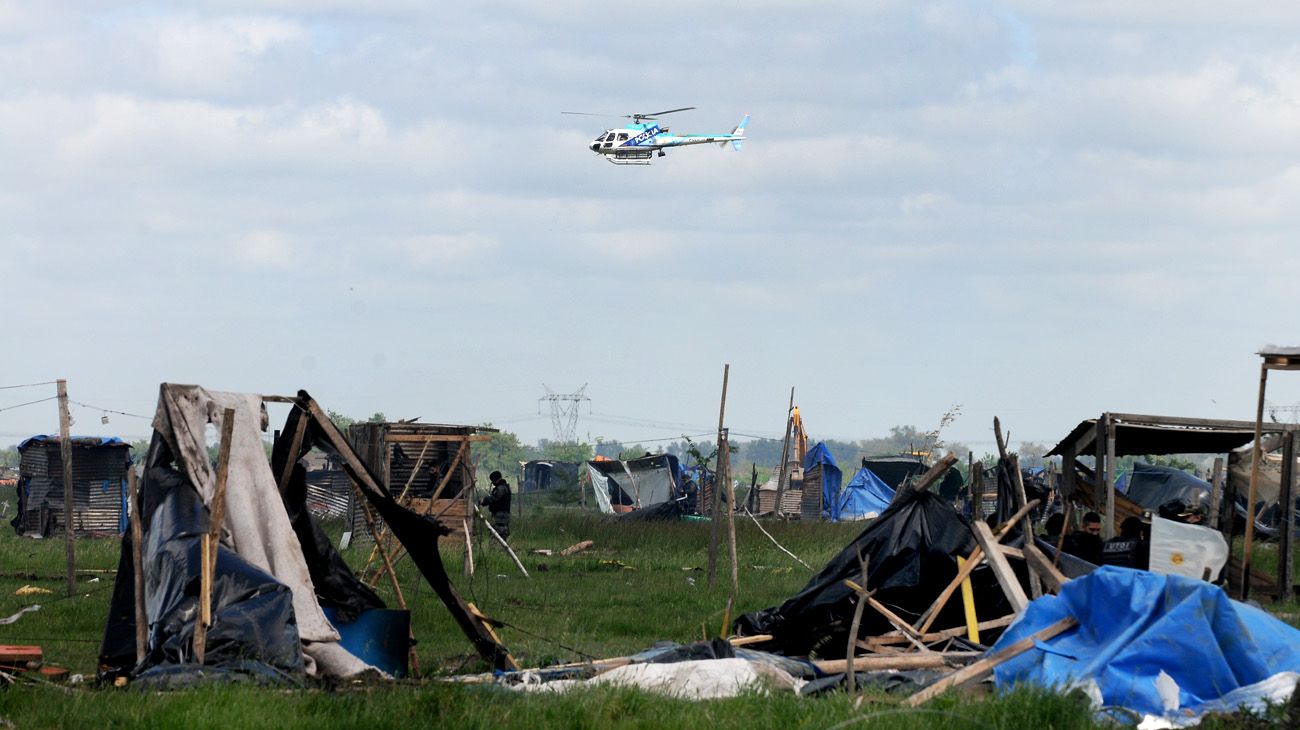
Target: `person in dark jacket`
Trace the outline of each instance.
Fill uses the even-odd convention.
[[[1120,536],[1108,540],[1103,544],[1101,560],[1102,564],[1146,570],[1149,566],[1150,543],[1145,524],[1137,516],[1130,516],[1122,522]]]
[[[503,539],[508,539],[510,532],[510,516],[512,493],[510,486],[499,471],[493,471],[489,476],[489,480],[492,486],[488,495],[481,500],[481,505],[487,508],[492,516],[492,526]]]

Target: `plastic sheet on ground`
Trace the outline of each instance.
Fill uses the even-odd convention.
[[[723,658],[679,661],[674,663],[654,663],[632,664],[614,668],[586,681],[563,680],[544,683],[526,680],[514,688],[529,691],[566,691],[572,688],[607,685],[633,687],[682,699],[700,700],[733,697],[743,693],[781,691],[797,693],[805,682],[768,663],[751,661],[740,658]]]
[[[1300,671],[1300,631],[1259,609],[1232,600],[1219,588],[1196,579],[1104,566],[1089,575],[1066,583],[1059,596],[1045,596],[1031,603],[1021,618],[1002,635],[993,652],[1071,615],[1080,625],[999,666],[994,672],[998,687],[1027,684],[1051,687],[1083,687],[1100,705],[1121,707],[1178,725],[1190,724],[1206,712],[1249,705],[1263,698],[1286,699],[1279,690],[1288,680],[1278,674]]]

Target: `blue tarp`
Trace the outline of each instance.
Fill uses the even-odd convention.
[[[823,442],[819,442],[806,453],[803,463],[803,468],[805,472],[818,464],[822,464],[822,516],[834,519],[833,511],[836,504],[842,481],[842,473],[829,450]]]
[[[834,509],[831,516],[832,521],[865,519],[873,511],[877,516],[886,510],[894,498],[895,490],[887,484],[868,468],[862,466],[844,488],[839,497],[834,503]]]
[[[74,444],[82,446],[102,446],[124,444],[123,440],[117,437],[74,435],[70,435],[71,440]],[[17,445],[17,450],[21,452],[33,443],[58,442],[60,438],[59,434],[43,435],[38,434],[27,438]]]
[[[1156,681],[1163,671],[1177,684],[1179,709],[1199,714],[1198,707],[1240,688],[1259,683],[1281,672],[1300,671],[1300,631],[1259,609],[1232,600],[1218,587],[1196,580],[1104,565],[1089,575],[1067,582],[1058,596],[1045,596],[1031,603],[1022,617],[1002,635],[991,651],[999,650],[1070,615],[1078,619],[1080,625],[997,667],[995,675],[999,688],[1024,683],[1057,688],[1095,681],[1104,706],[1118,706],[1156,716],[1167,714]]]

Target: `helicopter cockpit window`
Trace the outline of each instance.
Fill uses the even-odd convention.
[[[618,136],[618,141],[626,141],[628,138],[628,134],[626,133],[619,133]]]
[[[604,139],[606,141],[613,141],[615,138],[615,133],[611,131],[607,135]]]

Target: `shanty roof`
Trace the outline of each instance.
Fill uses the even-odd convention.
[[[1215,419],[1203,419],[1112,413],[1110,417],[1115,427],[1115,456],[1211,453],[1225,453],[1250,443],[1254,437],[1255,422]],[[1075,455],[1090,455],[1095,451],[1096,429],[1099,419],[1090,419],[1081,422],[1046,455],[1062,455],[1072,444]],[[1292,426],[1281,424],[1263,424],[1263,431],[1267,433],[1290,430]]]
[[[128,446],[123,440],[117,437],[76,435],[71,435],[70,439],[73,445],[86,447],[105,446]],[[47,443],[59,443],[61,438],[59,434],[45,435],[38,434],[27,438],[17,445],[17,451],[23,451],[32,444]]]

